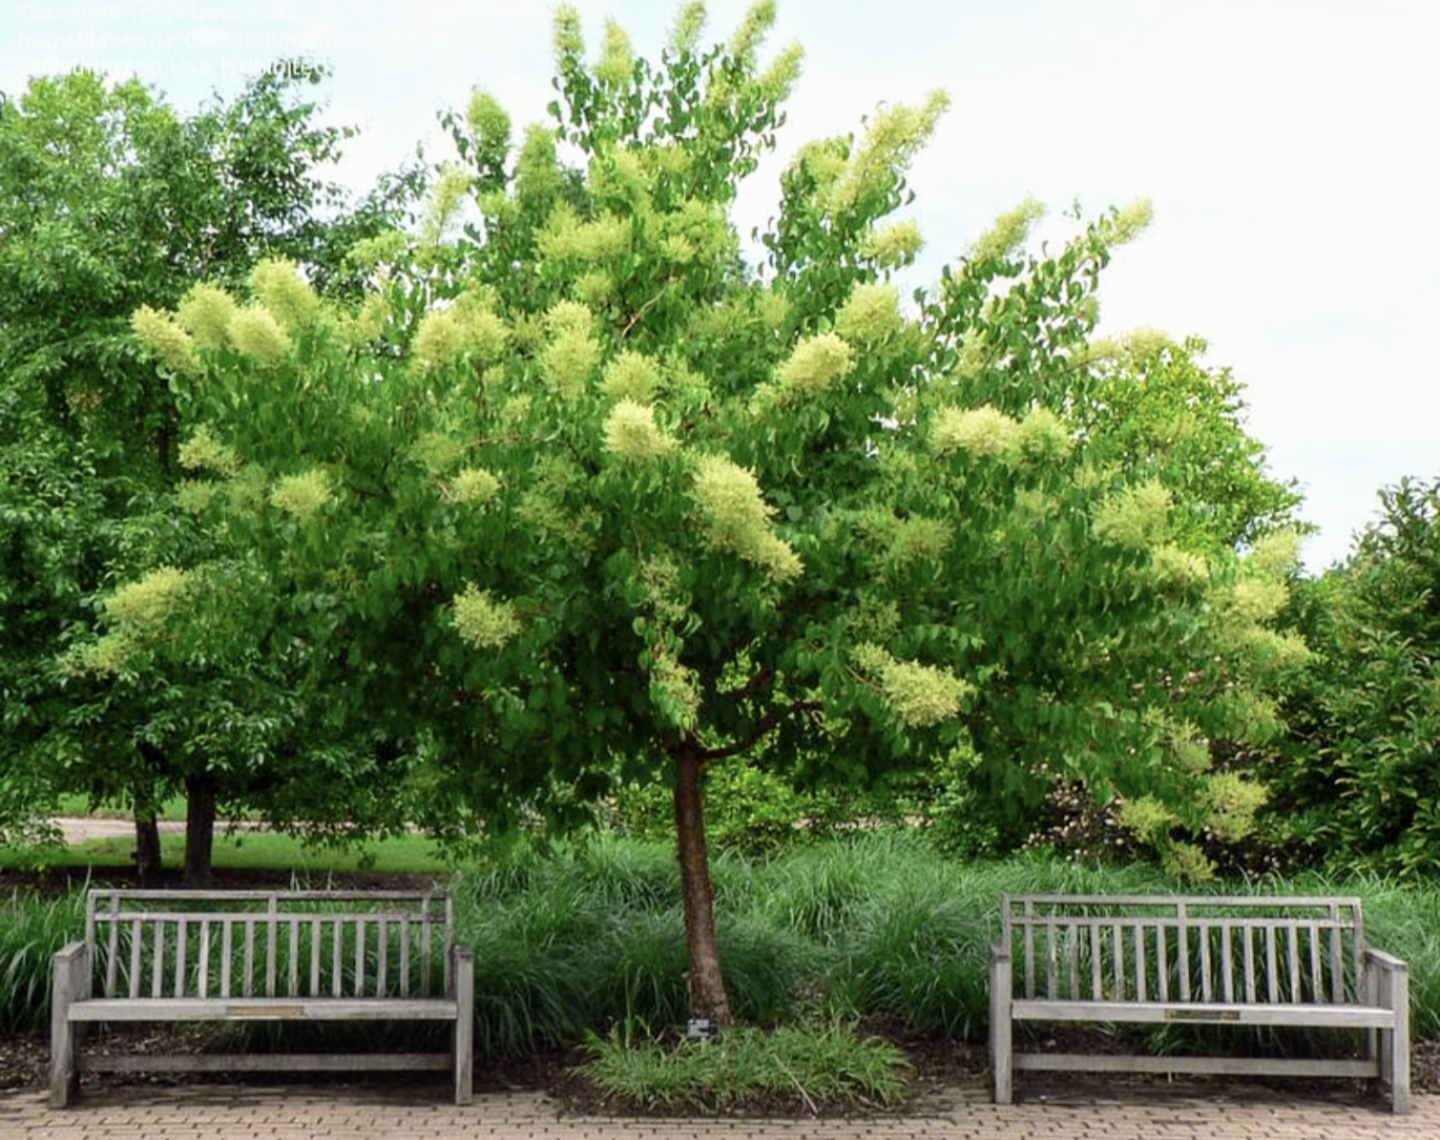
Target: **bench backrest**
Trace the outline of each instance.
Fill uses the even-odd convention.
[[[453,903],[446,892],[188,891],[93,889],[88,892],[86,941],[91,951],[95,983],[103,996],[135,999],[259,997],[309,998],[424,997],[452,992],[450,951],[454,938]]]
[[[1343,1004],[1356,998],[1364,941],[1360,901],[1355,898],[1005,895],[1003,944],[1010,947],[1016,994],[1026,999],[1185,1003],[1292,1003]]]

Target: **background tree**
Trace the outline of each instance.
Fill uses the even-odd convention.
[[[353,242],[395,224],[415,183],[414,174],[384,183],[368,200],[353,203],[322,175],[348,131],[317,123],[318,106],[300,97],[322,70],[275,68],[250,83],[239,97],[183,118],[136,81],[110,85],[89,71],[35,80],[18,99],[0,101],[0,543],[8,553],[0,572],[0,689],[6,706],[0,768],[12,827],[50,808],[62,791],[127,801],[136,809],[142,866],[159,866],[154,810],[162,795],[188,784],[196,809],[193,832],[203,836],[213,824],[213,793],[204,778],[209,742],[187,738],[188,727],[218,707],[183,683],[93,684],[62,674],[57,665],[77,627],[90,622],[96,594],[158,560],[176,564],[197,554],[198,533],[185,534],[158,507],[179,481],[177,411],[166,380],[136,354],[129,317],[139,304],[175,305],[193,281],[206,276],[238,285],[262,255],[282,251],[303,263],[316,286],[334,291],[359,288],[357,272],[342,260]],[[254,692],[243,679],[230,678],[235,693]]]
[[[1270,758],[1265,771],[1276,798],[1268,823],[1280,847],[1299,859],[1347,869],[1359,866],[1412,877],[1434,872],[1440,861],[1440,671],[1440,481],[1404,480],[1382,491],[1380,519],[1359,536],[1350,557],[1317,579],[1298,585],[1294,621],[1316,653],[1286,711],[1293,735]]]
[[[1243,774],[1209,772],[1209,740],[1271,731],[1276,721],[1264,687],[1297,652],[1268,625],[1285,598],[1283,549],[1202,557],[1173,542],[1171,493],[1066,422],[1088,378],[1095,289],[1112,247],[1137,233],[1148,211],[1115,212],[1087,225],[1055,256],[1023,253],[1029,207],[1005,218],[910,306],[892,282],[921,244],[916,224],[891,217],[907,201],[905,170],[945,109],[944,97],[879,109],[863,134],[804,146],[782,179],[782,203],[757,252],[744,248],[728,216],[737,186],[771,144],[801,56],[791,47],[763,66],[757,56],[774,8],[759,3],[726,45],[700,47],[702,8],[686,6],[657,65],[637,58],[613,23],[597,62],[588,63],[574,10],[556,14],[558,77],[552,127],[530,127],[515,148],[507,114],[483,92],[452,123],[467,162],[440,179],[419,242],[369,244],[355,256],[373,265],[376,294],[360,308],[326,304],[283,262],[259,266],[246,296],[197,285],[173,312],[140,310],[134,328],[174,385],[194,478],[176,501],[245,571],[235,588],[227,565],[197,565],[141,625],[118,591],[79,661],[99,675],[149,673],[154,653],[177,660],[226,654],[271,632],[305,648],[308,680],[298,702],[393,740],[426,825],[444,835],[541,819],[559,827],[579,822],[620,782],[661,776],[672,785],[695,1017],[729,1021],[709,875],[702,788],[708,764],[753,751],[800,783],[863,786],[946,761],[975,783],[1024,788],[1048,765],[1107,797],[1130,796],[1148,837],[1178,864],[1201,871],[1185,830],[1242,824],[1259,801]]]

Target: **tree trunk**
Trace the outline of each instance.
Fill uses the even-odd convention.
[[[165,769],[165,755],[158,747],[146,740],[138,743],[138,752],[145,765],[137,771],[131,787],[132,808],[136,834],[136,846],[134,856],[138,874],[143,879],[159,875],[162,870],[162,856],[158,824],[159,804],[158,782]]]
[[[162,869],[162,856],[157,815],[153,808],[137,808],[134,819],[136,836],[135,860],[138,874],[142,880],[159,875]]]
[[[214,825],[216,808],[214,783],[204,774],[186,777],[187,808],[184,875],[186,885],[197,886],[208,885],[211,879]]]
[[[707,1020],[717,1027],[730,1026],[732,1019],[721,970],[714,920],[714,900],[704,823],[702,785],[705,759],[698,747],[688,742],[675,757],[679,769],[675,795],[678,853],[682,877],[686,933],[690,964],[688,979],[691,1017]]]

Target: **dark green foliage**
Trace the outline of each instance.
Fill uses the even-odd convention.
[[[1440,484],[1405,480],[1381,493],[1382,517],[1358,539],[1351,557],[1316,581],[1300,583],[1294,620],[1317,656],[1286,711],[1294,732],[1270,763],[1265,775],[1276,797],[1270,823],[1280,842],[1308,859],[1338,868],[1364,867],[1385,874],[1420,877],[1440,871]]]

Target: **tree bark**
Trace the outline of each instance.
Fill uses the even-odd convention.
[[[138,752],[145,765],[137,773],[131,785],[132,808],[136,834],[136,846],[134,856],[138,873],[141,879],[159,875],[162,870],[162,855],[158,824],[159,806],[158,781],[165,768],[165,755],[156,745],[142,740],[138,746]]]
[[[216,806],[214,783],[203,773],[197,776],[186,776],[187,809],[184,874],[186,885],[197,886],[209,885],[212,875],[213,840]]]
[[[720,1028],[732,1025],[732,1018],[721,970],[714,918],[714,896],[709,864],[703,809],[703,781],[705,762],[701,749],[693,742],[688,742],[674,755],[679,768],[675,796],[678,853],[681,870],[689,964],[688,984],[691,1018],[708,1020]]]
[[[153,808],[137,808],[134,821],[136,836],[135,860],[138,874],[142,880],[159,875],[162,869],[162,856],[157,815]]]

